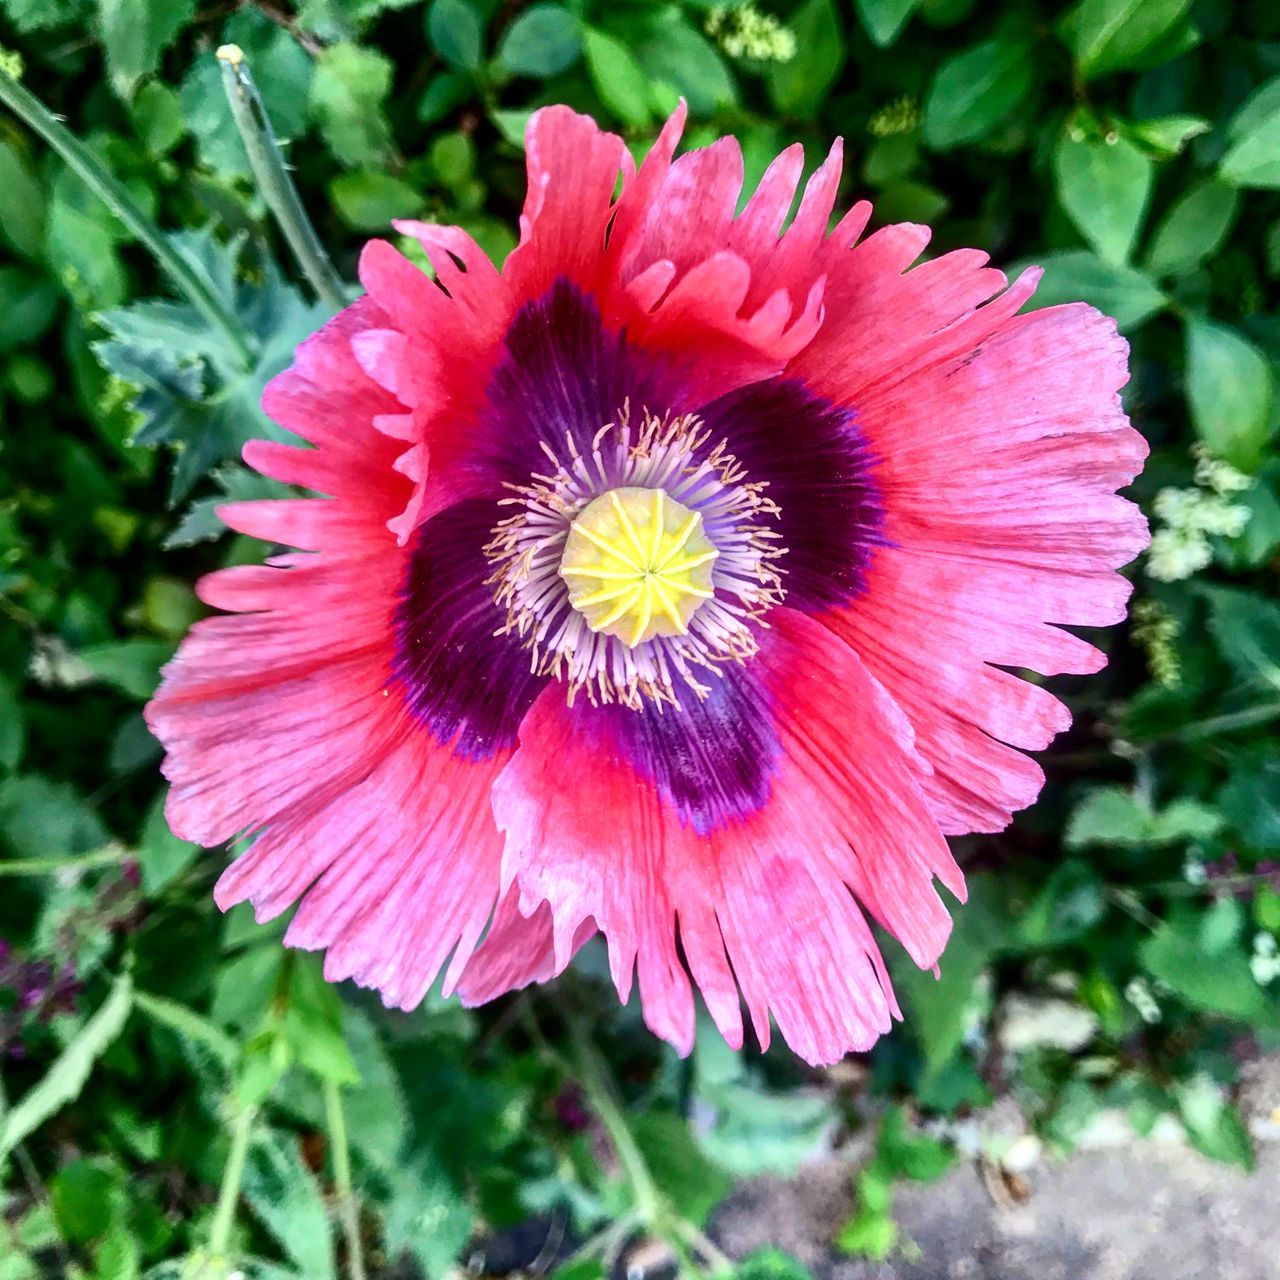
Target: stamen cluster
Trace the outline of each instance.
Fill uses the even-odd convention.
[[[759,649],[752,627],[784,596],[778,560],[785,550],[765,521],[778,516],[778,508],[764,495],[765,482],[751,482],[723,441],[708,449],[709,433],[697,415],[659,418],[646,410],[636,426],[626,404],[615,422],[602,426],[586,452],[567,434],[561,454],[543,444],[552,469],[535,475],[502,503],[517,510],[498,524],[486,550],[494,569],[488,581],[506,618],[498,633],[518,636],[529,650],[532,671],[562,680],[571,704],[582,689],[593,703],[619,703],[638,710],[648,701],[678,707],[680,685],[704,698],[712,689],[705,681],[725,661],[745,661]],[[641,490],[653,492],[653,521],[672,511],[672,538],[679,539],[700,522],[699,537],[716,554],[699,556],[698,577],[688,583],[680,606],[662,610],[672,625],[658,625],[639,613],[643,626],[619,626],[621,611],[596,608],[606,603],[599,592],[583,593],[575,579],[580,556],[573,549],[597,531],[587,509],[625,508]],[[630,608],[670,593],[671,579],[659,576],[641,592],[627,593]],[[674,541],[660,554],[665,568],[671,568]]]

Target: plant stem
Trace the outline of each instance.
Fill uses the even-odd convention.
[[[366,1280],[356,1203],[353,1187],[349,1147],[340,1090],[336,1082],[326,1078],[322,1082],[334,1178],[338,1199],[338,1211],[347,1247],[348,1266],[352,1280]]]
[[[0,100],[62,157],[65,162],[150,252],[160,267],[167,273],[176,288],[214,329],[218,330],[235,350],[245,368],[252,366],[256,356],[256,343],[233,313],[226,308],[207,280],[203,279],[173,246],[155,224],[141,211],[129,193],[105,168],[95,155],[39,100],[8,74],[0,71]]]
[[[613,1091],[612,1083],[596,1048],[576,1015],[569,1015],[568,1024],[580,1073],[580,1082],[594,1111],[606,1128],[635,1197],[637,1214],[643,1225],[653,1231],[665,1220],[662,1198]]]
[[[129,860],[134,856],[132,851],[123,845],[111,844],[98,850],[82,855],[64,858],[31,858],[0,861],[0,877],[54,874],[66,872],[78,872],[122,863]]]
[[[300,268],[318,297],[336,311],[344,307],[347,301],[343,282],[332,265],[308,217],[284,163],[280,148],[243,51],[236,44],[220,46],[217,53],[223,84],[239,134],[244,144],[257,185],[285,237]]]
[[[256,1117],[256,1108],[249,1107],[238,1111],[232,1133],[231,1147],[223,1173],[208,1245],[210,1255],[217,1259],[225,1258],[229,1253],[231,1235],[254,1121]]]

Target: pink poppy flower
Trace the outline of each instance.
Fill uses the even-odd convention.
[[[1039,278],[1030,270],[1010,286],[979,251],[958,250],[912,268],[929,239],[925,227],[894,224],[862,238],[871,210],[861,202],[829,231],[840,175],[840,144],[810,179],[784,233],[803,166],[798,145],[778,156],[738,216],[742,155],[732,138],[672,160],[685,115],[677,111],[638,170],[622,140],[563,107],[532,117],[521,241],[500,274],[461,229],[403,222],[434,265],[434,280],[381,240],[363,250],[364,296],[307,341],[264,396],[266,413],[314,447],[252,442],[244,458],[260,472],[329,497],[237,503],[222,510],[231,528],[298,550],[203,579],[201,598],[227,613],[198,623],[166,673],[148,720],[166,747],[172,829],[205,845],[256,835],[217,885],[220,906],[250,900],[263,920],[297,904],[286,942],[326,952],[326,976],[379,988],[387,1004],[412,1008],[438,977],[472,1003],[554,975],[600,930],[620,997],[637,980],[648,1026],[687,1053],[695,1032],[694,984],[728,1042],[742,1043],[744,1003],[762,1045],[773,1021],[796,1054],[818,1064],[870,1046],[899,1013],[868,916],[896,938],[920,967],[937,963],[951,923],[934,881],[962,900],[965,886],[944,836],[1000,829],[1039,793],[1043,773],[1029,756],[1068,725],[1068,711],[1051,693],[1006,671],[1095,672],[1105,657],[1061,626],[1105,626],[1123,618],[1129,587],[1115,571],[1148,543],[1144,518],[1115,492],[1138,472],[1147,448],[1120,408],[1128,351],[1111,320],[1082,304],[1017,315]]]

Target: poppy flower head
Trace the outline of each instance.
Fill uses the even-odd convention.
[[[249,899],[262,919],[296,906],[285,940],[326,951],[326,974],[380,988],[387,1003],[412,1008],[440,974],[472,1004],[553,975],[598,931],[621,997],[638,980],[646,1021],[685,1052],[693,1043],[695,986],[730,1044],[742,1044],[745,1011],[763,1045],[774,1027],[810,1062],[869,1046],[899,1012],[868,916],[927,968],[942,954],[951,921],[936,886],[965,893],[945,835],[999,829],[1038,793],[1043,775],[1030,757],[1068,723],[1050,692],[1005,670],[1092,672],[1104,657],[1065,628],[1120,620],[1129,588],[1115,571],[1146,545],[1145,521],[1115,490],[1133,478],[1147,450],[1119,407],[1127,353],[1110,320],[1079,304],[1019,315],[1038,275],[1009,284],[973,250],[916,264],[928,233],[906,224],[865,235],[865,203],[831,226],[841,167],[838,145],[795,199],[804,161],[797,147],[781,154],[740,209],[743,162],[732,139],[675,158],[684,110],[677,111],[638,170],[621,140],[558,106],[531,118],[522,241],[499,273],[462,230],[405,222],[433,264],[429,276],[380,240],[360,260],[366,294],[308,341],[267,391],[263,408],[307,446],[254,442],[244,456],[261,472],[329,497],[234,504],[223,511],[231,527],[296,550],[204,579],[201,597],[224,612],[195,625],[147,714],[167,750],[170,825],[205,844],[252,836],[215,891],[221,905]]]

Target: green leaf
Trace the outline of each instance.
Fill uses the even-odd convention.
[[[939,976],[916,967],[906,955],[896,952],[889,958],[895,987],[910,1013],[908,1020],[918,1038],[924,1055],[924,1088],[936,1081],[951,1062],[971,1021],[988,1007],[990,998],[978,981],[996,953],[1012,940],[1012,922],[994,877],[976,875],[969,880],[969,902],[955,914],[953,932],[939,966]]]
[[[1084,300],[1114,318],[1121,331],[1132,330],[1169,305],[1169,299],[1149,277],[1135,268],[1105,261],[1093,253],[1083,250],[1070,250],[1043,255],[1037,260],[1044,270],[1044,276],[1029,306],[1033,309]]]
[[[1145,66],[1190,8],[1191,0],[1084,0],[1068,18],[1076,61],[1082,73],[1089,78],[1120,70]]]
[[[106,998],[58,1057],[45,1075],[0,1119],[0,1162],[47,1120],[80,1095],[96,1062],[121,1032],[129,1015],[132,999],[132,979],[127,969],[116,978]]]
[[[883,1117],[877,1141],[876,1160],[893,1175],[924,1183],[935,1181],[946,1173],[955,1164],[956,1154],[952,1148],[928,1134],[911,1131],[903,1107],[895,1105],[890,1107]]]
[[[1223,656],[1239,676],[1250,685],[1280,690],[1280,605],[1261,595],[1240,588],[1216,587],[1201,587],[1201,593],[1209,603],[1209,628]]]
[[[1134,138],[1163,157],[1170,157],[1180,154],[1189,141],[1208,132],[1211,127],[1210,122],[1202,117],[1184,114],[1178,114],[1134,122],[1126,126],[1126,131]]]
[[[1249,846],[1261,853],[1273,854],[1280,850],[1280,755],[1265,749],[1250,752],[1233,765],[1229,780],[1218,794],[1218,801],[1223,817]]]
[[[793,1173],[804,1160],[813,1156],[830,1130],[835,1118],[827,1100],[818,1096],[776,1091],[767,1087],[740,1055],[729,1048],[708,1018],[698,1022],[694,1061],[694,1094],[701,1109],[711,1118],[700,1134],[700,1144],[719,1166],[740,1177],[768,1172]]]
[[[1186,328],[1187,391],[1195,432],[1213,454],[1250,473],[1258,467],[1264,446],[1276,426],[1272,417],[1273,373],[1265,353],[1236,330],[1201,316],[1190,316]]]
[[[1143,221],[1152,186],[1154,169],[1153,161],[1126,138],[1112,133],[1107,138],[1075,137],[1070,128],[1060,138],[1053,158],[1058,196],[1072,221],[1104,260],[1118,265],[1127,262]]]
[[[318,57],[310,95],[310,111],[330,151],[340,163],[350,166],[371,166],[386,163],[393,154],[391,129],[383,109],[392,85],[394,64],[385,54],[346,42],[326,48]]]
[[[1164,923],[1139,947],[1139,958],[1149,974],[1167,984],[1183,1001],[1194,1008],[1239,1019],[1251,1023],[1268,1021],[1269,1011],[1267,999],[1255,980],[1246,957],[1238,947],[1231,946],[1215,951],[1206,950],[1201,932],[1184,924]]]
[[[432,45],[444,60],[452,66],[467,71],[474,71],[479,68],[483,57],[484,23],[476,8],[465,0],[433,0],[428,13],[427,30]]]
[[[1132,791],[1118,785],[1094,787],[1073,811],[1064,836],[1065,847],[1073,849],[1095,846],[1141,848],[1211,839],[1224,826],[1221,817],[1211,808],[1186,798],[1176,799],[1157,814],[1139,801]]]
[[[1064,844],[1071,850],[1097,845],[1141,846],[1149,840],[1152,821],[1151,811],[1140,803],[1132,791],[1121,786],[1103,786],[1093,789],[1073,810],[1064,835]]]
[[[1069,859],[1056,868],[1043,888],[1020,919],[1020,939],[1027,948],[1037,950],[1061,945],[1079,938],[1103,918],[1106,908],[1103,883],[1096,873],[1084,863]]]
[[[150,895],[157,894],[181,875],[202,852],[201,847],[176,836],[170,831],[164,812],[165,793],[161,791],[152,804],[144,821],[137,853],[144,889]]]
[[[1153,817],[1149,842],[1155,844],[1184,843],[1210,840],[1219,833],[1225,824],[1222,816],[1215,808],[1184,798],[1175,800]]]
[[[53,858],[85,853],[102,847],[107,842],[107,832],[100,819],[73,784],[34,775],[15,775],[0,781],[0,838],[18,858]]]
[[[586,65],[593,84],[602,102],[625,126],[643,128],[649,125],[652,117],[648,79],[625,45],[602,32],[585,28],[583,36]]]
[[[237,264],[242,245],[220,246],[209,232],[172,235],[174,246],[259,341],[261,349],[254,369],[244,370],[238,354],[187,305],[148,299],[97,317],[109,338],[93,344],[94,353],[107,370],[138,390],[131,405],[141,420],[132,442],[148,446],[171,445],[177,452],[171,494],[173,501],[183,498],[198,478],[240,450],[251,438],[291,439],[259,410],[265,383],[288,364],[298,343],[321,325],[329,313],[321,305],[305,305],[296,291],[283,283],[272,263],[263,264],[254,283],[237,280]]]
[[[1181,1118],[1191,1144],[1204,1155],[1225,1163],[1238,1165],[1246,1170],[1252,1170],[1255,1163],[1253,1147],[1238,1111],[1227,1099],[1219,1086],[1206,1076],[1198,1076],[1191,1080],[1180,1082],[1174,1088]]]
[[[1271,189],[1280,188],[1280,76],[1258,88],[1240,108],[1227,127],[1227,137],[1231,145],[1220,163],[1219,175],[1225,181],[1237,187]]]
[[[97,0],[98,18],[97,29],[104,47],[110,83],[120,97],[128,99],[141,78],[156,71],[162,53],[193,17],[196,0]]]
[[[3,0],[3,10],[8,20],[19,33],[57,28],[75,21],[86,22],[90,16],[90,0]]]
[[[106,1168],[99,1162],[82,1158],[73,1160],[60,1169],[51,1182],[49,1190],[51,1203],[63,1238],[77,1244],[84,1244],[107,1233],[121,1201],[119,1172]]]
[[[651,1110],[632,1117],[632,1127],[636,1142],[658,1187],[672,1203],[679,1206],[682,1217],[696,1226],[701,1226],[716,1206],[732,1190],[732,1180],[729,1175],[711,1163],[698,1147],[687,1122],[675,1112]]]
[[[935,150],[946,150],[986,136],[1017,109],[1030,91],[1034,73],[1031,43],[1025,40],[1001,37],[979,45],[954,56],[943,63],[934,79],[925,102],[923,132],[926,143]]]
[[[186,128],[178,95],[172,88],[156,79],[142,86],[131,100],[129,111],[134,130],[150,155],[155,156],[167,155],[185,135]]]
[[[273,1131],[265,1131],[256,1135],[251,1145],[244,1172],[243,1195],[253,1212],[277,1241],[289,1259],[308,1280],[336,1280],[337,1274],[330,1223],[321,1189],[302,1158],[298,1138]]]
[[[865,30],[877,46],[886,47],[893,44],[914,12],[919,8],[921,0],[855,0],[855,6]]]
[[[137,1011],[157,1024],[174,1033],[186,1044],[202,1054],[208,1054],[225,1069],[230,1070],[236,1064],[240,1051],[238,1043],[223,1032],[214,1022],[184,1005],[164,997],[137,990],[134,994],[134,1006]]]
[[[96,679],[142,702],[150,697],[158,685],[160,668],[172,655],[175,646],[171,641],[159,640],[133,639],[92,646],[79,650],[76,655]]]
[[[52,326],[59,308],[60,294],[55,285],[47,278],[19,265],[2,265],[0,269],[0,354],[38,342]]]
[[[51,205],[46,226],[45,255],[51,270],[80,310],[117,306],[126,294],[126,278],[116,249],[113,231],[62,198],[56,198]]]
[[[738,105],[737,86],[724,60],[714,46],[674,7],[650,16],[635,32],[628,35],[628,44],[637,62],[648,79],[650,104],[664,114],[675,106],[675,96],[684,96],[693,115],[708,115]],[[663,104],[664,94],[671,100]]]
[[[0,675],[0,769],[14,771],[21,762],[26,739],[25,715],[14,685]]]
[[[194,545],[199,542],[220,538],[229,531],[217,514],[217,508],[226,503],[289,496],[293,490],[242,465],[231,463],[213,470],[210,477],[218,490],[217,496],[199,500],[191,504],[178,524],[162,544],[166,550]]]
[[[383,1226],[387,1254],[393,1258],[406,1251],[411,1254],[427,1277],[443,1277],[451,1272],[475,1227],[469,1203],[430,1154],[423,1152],[411,1161],[398,1163],[387,1171],[391,1195],[383,1207]]]
[[[806,0],[787,22],[796,39],[796,53],[789,61],[769,63],[766,74],[766,82],[773,105],[780,113],[806,119],[814,117],[826,99],[848,57],[846,41],[837,6],[830,0]]]
[[[1234,225],[1239,206],[1239,197],[1236,191],[1213,179],[1207,179],[1193,185],[1179,197],[1158,227],[1147,256],[1146,267],[1153,275],[1162,276],[1184,274],[1197,269],[1205,259],[1218,251]]]
[[[733,1280],[814,1280],[812,1273],[801,1263],[789,1255],[776,1248],[764,1248],[751,1253],[737,1263],[733,1272]]]
[[[22,256],[31,259],[39,258],[43,246],[46,211],[45,190],[12,142],[0,138],[0,232],[9,245]]]
[[[339,216],[346,225],[354,229],[368,231],[385,231],[394,219],[413,216],[423,210],[424,198],[416,188],[389,174],[378,170],[337,175],[329,185],[330,198]]]
[[[497,50],[497,60],[514,73],[545,79],[563,73],[578,62],[582,53],[581,24],[576,16],[560,4],[543,2],[533,4],[518,15],[505,32]]]

